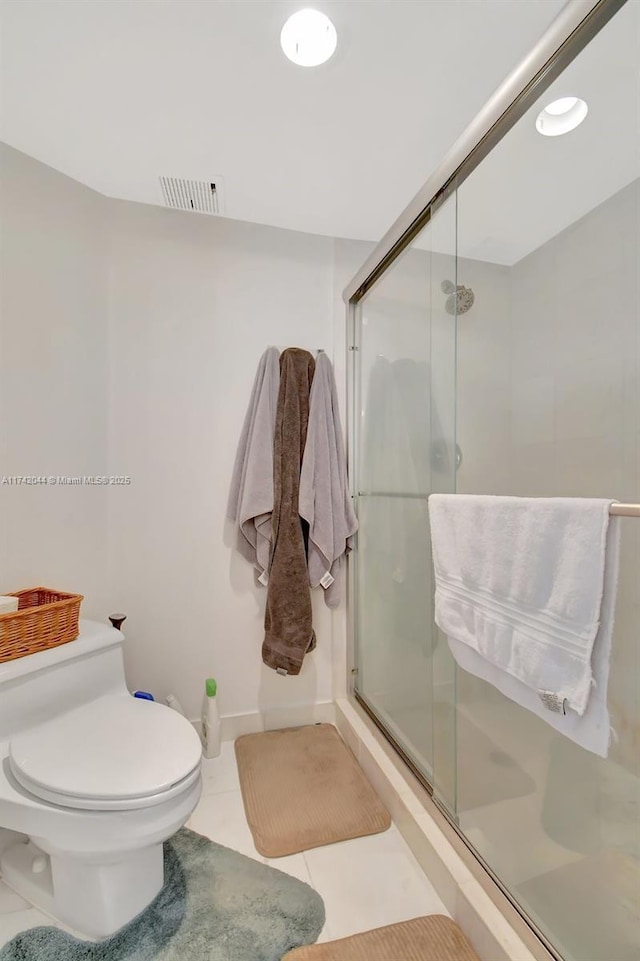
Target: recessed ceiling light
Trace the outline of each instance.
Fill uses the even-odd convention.
[[[281,32],[280,40],[283,51],[288,58],[295,63],[302,66],[316,66],[328,60],[335,51],[337,43],[337,35],[334,25],[326,15],[316,10],[308,8],[299,11],[291,16],[284,25]]]
[[[588,110],[586,102],[576,97],[563,97],[548,104],[539,114],[536,120],[536,128],[541,135],[548,136],[558,136],[566,133],[576,128],[586,117]]]

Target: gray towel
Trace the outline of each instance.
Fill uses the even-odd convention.
[[[308,563],[309,584],[314,588],[321,584],[325,589],[324,598],[328,607],[335,608],[340,604],[342,593],[342,579],[339,574],[343,559],[349,551],[358,525],[348,487],[346,460],[340,421],[336,386],[332,365],[325,353],[319,352],[310,397],[309,421],[300,479],[299,514],[309,524]]]
[[[309,393],[316,363],[309,352],[296,348],[284,350],[280,360],[281,379],[278,399],[273,457],[274,471],[273,544],[265,616],[265,637],[262,649],[263,662],[280,673],[299,674],[305,653],[315,647],[303,525],[298,511],[301,464],[306,441],[309,412]]]
[[[236,548],[256,569],[265,581],[270,559],[274,495],[273,484],[273,444],[280,377],[279,352],[274,346],[265,351],[260,360],[238,447],[232,478],[227,514],[236,527]]]

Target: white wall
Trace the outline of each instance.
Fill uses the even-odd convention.
[[[345,611],[332,616],[317,591],[314,595],[314,624],[319,642],[298,676],[283,678],[261,665],[265,590],[255,586],[252,569],[231,547],[225,512],[233,459],[258,360],[267,345],[324,348],[332,357],[335,329],[339,331],[337,374],[343,399],[344,308],[339,293],[365,254],[327,238],[109,200],[7,146],[2,151],[2,312],[0,372],[1,426],[0,475],[129,475],[130,487],[0,486],[0,591],[41,583],[84,593],[83,615],[101,619],[114,610],[126,611],[126,663],[131,688],[145,687],[161,697],[173,690],[192,717],[198,714],[205,676],[218,678],[221,711],[254,728],[260,712],[269,726],[297,719],[309,720],[309,706],[333,700],[333,621],[337,622],[337,681],[343,686]]]
[[[107,346],[105,213],[106,201],[100,195],[19,152],[0,144],[0,475],[95,475],[107,472]],[[40,584],[84,594],[83,615],[104,618],[106,611],[106,527],[107,491],[102,487],[0,485],[0,593]]]
[[[332,699],[331,616],[318,592],[314,592],[314,624],[318,640],[317,650],[306,658],[300,676],[281,678],[261,662],[265,589],[255,586],[251,566],[229,546],[229,530],[225,531],[225,508],[236,447],[258,360],[268,344],[333,351],[333,240],[255,225],[175,212],[137,204],[114,202],[111,207],[110,351],[110,461],[113,472],[132,476],[132,486],[110,491],[110,583],[114,605],[127,612],[127,664],[131,683],[160,695],[174,691],[192,716],[197,714],[205,677],[213,674],[218,680],[221,713],[229,716]]]

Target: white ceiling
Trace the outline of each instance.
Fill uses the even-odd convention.
[[[458,193],[457,216],[457,250],[460,255],[511,266],[640,176],[640,0],[630,0],[585,48],[462,185]],[[577,96],[588,102],[588,116],[578,128],[560,137],[542,137],[535,128],[535,119],[545,105],[563,96]]]
[[[503,78],[526,53],[563,6],[565,0],[308,0],[331,17],[339,34],[335,58],[318,68],[298,68],[285,59],[279,47],[279,31],[288,15],[306,3],[279,0],[1,0],[2,37],[0,139],[110,196],[162,205],[159,175],[209,180],[223,178],[225,216],[335,236],[379,239]]]

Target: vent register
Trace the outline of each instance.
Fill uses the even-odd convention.
[[[222,211],[220,182],[208,182],[161,176],[160,181],[163,196],[166,206],[170,208],[213,215],[220,215]]]

